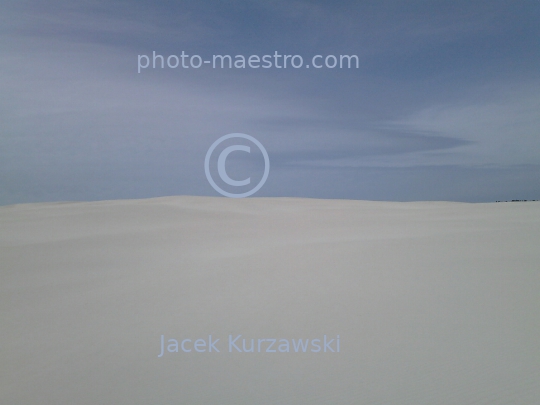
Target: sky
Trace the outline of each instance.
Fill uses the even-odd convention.
[[[268,152],[270,164],[269,178],[253,197],[298,197],[402,201],[435,200],[474,202],[540,198],[540,1],[530,1],[257,1],[95,1],[2,1],[0,7],[0,204],[145,198],[176,195],[220,196],[205,178],[204,161],[208,149],[219,137],[233,133],[247,134],[258,140]],[[212,60],[213,55],[245,55],[301,55],[304,64],[298,68],[212,68],[211,64],[185,68],[155,67],[138,69],[139,55],[154,55],[200,55],[202,60]],[[261,180],[264,169],[262,154],[251,144],[252,152],[232,151],[225,164],[232,179]],[[329,56],[358,55],[358,68],[308,68],[314,55]],[[213,177],[217,177],[217,152],[211,161]]]

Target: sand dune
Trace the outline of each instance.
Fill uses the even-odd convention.
[[[477,204],[434,202],[403,203],[272,198],[236,199],[197,197],[172,197],[146,200],[35,204],[0,207],[0,322],[0,404],[400,404],[537,404],[540,396],[540,202]],[[309,343],[305,350],[298,346],[298,339]],[[167,347],[160,358],[162,335]],[[335,339],[323,350],[323,339]],[[209,339],[214,341],[216,350],[209,352]],[[254,339],[254,352],[245,351]],[[229,341],[237,337],[238,351]]]

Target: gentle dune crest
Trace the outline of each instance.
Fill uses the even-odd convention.
[[[281,198],[232,199],[203,197],[169,197],[144,200],[33,204],[0,207],[1,306],[0,403],[13,404],[284,404],[453,404],[457,403],[532,404],[540,399],[540,248],[540,202],[473,204],[438,202],[409,203]],[[314,338],[323,349],[325,340],[335,337],[333,352],[312,352]],[[305,351],[293,349],[300,338],[310,344]],[[280,339],[290,342],[289,352],[279,350]],[[231,339],[239,335],[236,349],[229,351]]]

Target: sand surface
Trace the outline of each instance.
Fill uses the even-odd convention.
[[[433,202],[407,203],[261,198],[239,200],[203,197],[172,197],[144,200],[35,204],[0,207],[0,404],[78,404],[383,404],[388,405],[487,404],[540,404],[540,202],[476,204]],[[243,353],[228,351],[228,335],[250,339],[319,339],[340,337],[340,351],[313,351],[265,352]],[[189,340],[191,352],[166,352],[160,357],[162,334],[164,339]],[[195,352],[194,340],[208,338],[219,339],[218,352]]]

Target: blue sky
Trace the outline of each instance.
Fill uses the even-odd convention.
[[[540,198],[540,1],[182,1],[51,1],[3,1],[0,13],[0,204],[47,201],[141,198],[171,195],[217,195],[205,178],[203,164],[206,151],[217,138],[228,133],[246,133],[258,139],[269,152],[271,167],[269,179],[256,196],[289,196],[409,201],[418,200],[486,201]],[[137,55],[155,52],[163,55],[198,54],[208,59],[214,54],[246,55],[299,54],[308,62],[313,55],[358,54],[359,69],[147,69],[137,74]],[[238,151],[228,158],[232,177],[263,171],[256,154],[248,158]]]

